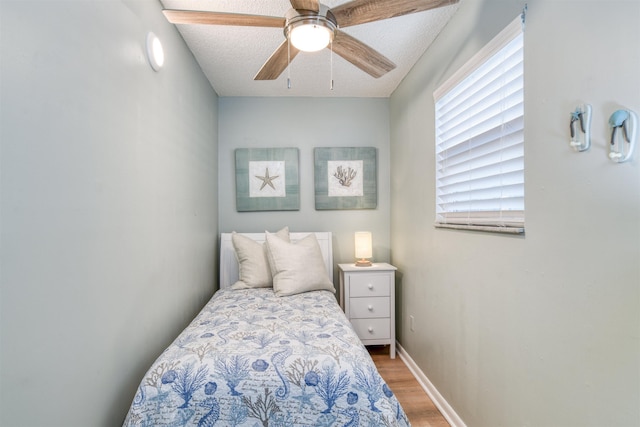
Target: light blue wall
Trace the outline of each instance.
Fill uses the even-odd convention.
[[[217,97],[173,25],[167,24],[158,1],[0,1],[1,60],[0,99],[1,176],[0,323],[0,426],[120,426],[145,370],[212,295],[216,283],[217,233]],[[151,29],[163,40],[166,56],[166,67],[156,74],[145,61],[145,36]]]
[[[463,0],[457,14],[391,98],[391,212],[392,260],[401,273],[398,320],[400,342],[468,426],[640,426],[640,154],[629,164],[614,164],[607,158],[608,116],[618,108],[630,108],[640,114],[640,26],[640,1],[583,1],[529,0],[525,40],[525,137],[526,235],[521,237],[435,229],[434,136],[433,90],[522,11],[526,1]],[[577,154],[569,146],[569,115],[581,101],[593,104],[593,146],[588,152]],[[409,330],[409,315],[415,316],[415,333]]]
[[[354,255],[354,232],[360,230],[373,231],[374,260],[389,261],[390,243],[389,229],[390,211],[389,99],[351,98],[346,99],[318,98],[232,98],[222,97],[220,101],[219,164],[219,210],[221,231],[253,231],[276,230],[287,224],[292,231],[306,231],[313,230],[334,232],[334,263],[352,262]],[[237,212],[235,205],[235,148],[297,147],[299,151],[300,211],[260,212]],[[376,209],[354,210],[316,211],[314,197],[313,147],[375,147],[377,151],[378,204]]]

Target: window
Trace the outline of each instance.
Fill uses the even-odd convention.
[[[436,226],[516,233],[524,233],[524,172],[523,17],[518,17],[465,65],[434,92],[436,127]]]

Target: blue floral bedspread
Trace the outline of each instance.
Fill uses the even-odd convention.
[[[377,371],[374,364],[330,292],[316,291],[285,297],[276,297],[271,289],[219,290],[193,321],[163,353],[148,371],[140,384],[123,426],[245,426],[250,427],[319,426],[410,426],[408,419],[396,398]]]

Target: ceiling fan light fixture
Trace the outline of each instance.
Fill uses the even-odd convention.
[[[304,24],[292,28],[289,37],[291,42],[298,50],[306,52],[315,52],[323,49],[329,45],[333,38],[333,31],[324,26],[315,24]]]
[[[333,40],[336,28],[336,24],[322,15],[299,15],[292,18],[288,19],[284,31],[285,35],[294,47],[301,51],[308,52],[315,52],[323,49],[329,45]]]

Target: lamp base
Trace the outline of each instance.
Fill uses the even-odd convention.
[[[368,267],[372,266],[372,262],[366,259],[361,259],[357,261],[356,260],[355,266],[358,267]]]

